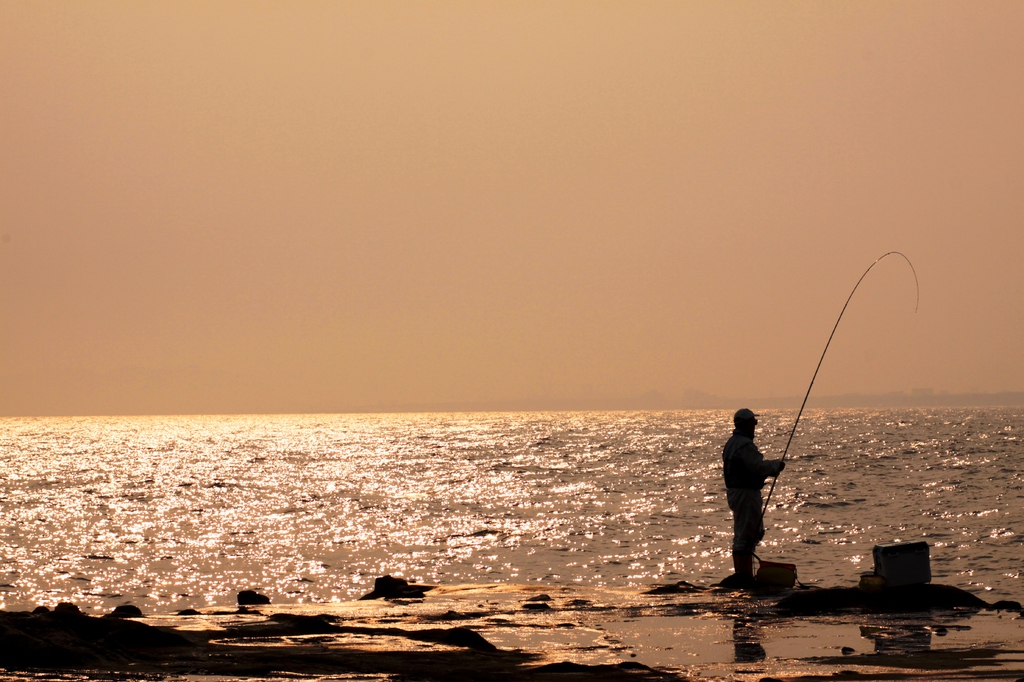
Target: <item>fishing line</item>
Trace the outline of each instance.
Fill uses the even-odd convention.
[[[803,411],[814,383],[830,344],[841,321],[849,303],[862,281],[876,264],[887,257],[893,255],[897,255],[903,258],[911,268],[915,281],[916,292],[915,313],[917,312],[919,301],[919,283],[913,264],[905,254],[897,251],[890,251],[877,258],[865,271],[858,280],[847,299],[838,317],[822,353],[807,390],[786,444],[781,460],[784,462],[793,439]],[[773,480],[761,513],[761,525],[763,521],[771,497],[777,482],[778,475]]]

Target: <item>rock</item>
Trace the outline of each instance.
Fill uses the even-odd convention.
[[[650,667],[635,661],[624,661],[615,665],[616,668],[627,670],[651,670]],[[635,656],[635,654],[631,654],[631,656]]]
[[[551,610],[551,606],[544,602],[527,602],[522,605],[522,608],[526,610]]]
[[[41,629],[36,630],[44,635],[62,632],[66,633],[91,644],[101,644],[106,647],[134,649],[191,646],[190,642],[178,634],[167,632],[145,624],[121,618],[92,617],[78,612],[56,611],[38,616],[36,623]]]
[[[136,606],[129,604],[124,604],[116,607],[111,613],[104,617],[121,618],[134,618],[143,617],[142,611]]]
[[[935,584],[918,584],[898,587],[887,588],[876,594],[866,593],[855,587],[818,589],[791,594],[780,600],[775,606],[781,610],[805,615],[835,612],[845,609],[859,609],[876,612],[909,612],[964,607],[980,609],[988,607],[987,603],[970,593],[955,587]]]
[[[615,664],[604,664],[590,665],[577,663],[569,661],[562,661],[548,664],[533,668],[532,672],[536,673],[591,674],[595,673],[602,674],[612,673],[621,670],[648,671],[652,669],[640,663],[631,661],[626,661]]]
[[[457,627],[446,630],[436,641],[452,646],[457,646],[480,651],[497,651],[496,647],[477,632],[466,628]]]
[[[324,614],[312,615],[304,615],[280,613],[270,615],[269,620],[291,628],[293,634],[323,634],[339,631],[333,623],[334,617]]]
[[[264,605],[271,603],[270,597],[260,594],[253,590],[245,590],[237,593],[237,602],[240,606],[253,605]]]
[[[82,666],[92,666],[100,663],[100,658],[87,643],[77,641],[63,632],[50,633],[41,628],[45,632],[37,632],[36,623],[28,624],[14,620],[14,614],[4,614],[3,622],[0,626],[0,667],[8,671],[30,668],[62,668]],[[39,618],[39,614],[32,614],[31,618]]]
[[[81,612],[79,608],[75,604],[67,602],[62,602],[57,604],[53,611],[55,613],[67,613],[80,614]]]
[[[373,591],[359,598],[362,600],[412,598],[422,598],[426,592],[435,586],[410,584],[406,580],[386,575],[375,579]]]
[[[290,637],[305,635],[321,635],[341,633],[354,634],[366,637],[401,637],[416,641],[431,642],[483,651],[497,651],[496,647],[475,631],[462,627],[446,628],[402,629],[404,628],[342,625],[335,624],[338,618],[327,614],[305,615],[278,613],[270,616],[266,622],[245,623],[227,627],[221,636],[231,639]]]
[[[551,597],[546,594],[541,594],[529,598],[524,601],[529,602],[551,602]]]
[[[533,669],[533,672],[540,673],[584,673],[594,670],[599,666],[586,665],[568,661],[562,661],[554,663],[539,666]]]
[[[1020,611],[1022,610],[1022,606],[1020,602],[1007,600],[1000,600],[990,605],[989,608],[993,610],[1005,610]]]
[[[728,576],[715,586],[717,587],[731,589],[747,589],[762,588],[765,586],[760,584],[751,576],[734,573]]]
[[[248,623],[238,626],[226,628],[227,636],[240,638],[261,637],[290,637],[294,636],[339,633],[343,630],[331,623],[332,617],[325,615],[303,615],[283,613],[277,613],[270,616],[266,622]]]
[[[191,616],[202,615],[198,610],[190,608],[185,608],[187,609],[179,610],[175,615],[182,616]]]
[[[855,649],[853,647],[845,646],[840,649],[842,650],[841,651],[842,655],[846,656],[851,655],[855,653]]]
[[[704,588],[696,586],[686,581],[680,581],[676,583],[664,585],[656,585],[643,593],[649,595],[690,593],[704,590]]]
[[[182,636],[138,622],[116,618],[98,618],[83,614],[76,608],[63,607],[53,611],[33,613],[15,612],[0,612],[0,667],[10,670],[36,668],[48,669],[87,666],[91,668],[116,669],[133,660],[142,652],[169,647],[192,647],[191,643]]]
[[[40,605],[35,608],[31,613],[35,614],[48,613],[51,611],[48,607]]]

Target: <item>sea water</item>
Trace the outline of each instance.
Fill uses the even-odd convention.
[[[721,448],[731,432],[731,413],[722,411],[62,418],[0,419],[0,607],[19,610],[68,600],[96,613],[128,601],[148,611],[234,604],[237,591],[253,588],[279,603],[351,600],[370,590],[374,577],[389,574],[419,582],[453,584],[506,582],[634,588],[682,580],[710,585],[730,573],[731,519],[721,475]],[[967,589],[986,599],[1020,599],[1024,532],[1023,409],[811,410],[805,412],[766,517],[767,533],[760,557],[795,563],[802,583],[848,587],[873,568],[872,546],[882,542],[927,540],[934,581]],[[796,411],[765,411],[756,438],[768,458],[781,456]]]

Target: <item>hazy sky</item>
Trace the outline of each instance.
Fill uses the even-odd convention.
[[[820,395],[932,388],[954,392],[1024,390],[1024,3],[1018,2],[577,2],[274,2],[4,2],[0,14],[0,415],[328,411],[498,402],[526,407],[630,399],[654,390],[673,400],[698,391],[724,396],[802,395],[839,310],[857,278],[876,257],[895,248],[911,257],[921,280],[920,310],[914,315],[914,279],[904,261],[887,259],[874,269],[852,302],[814,388]]]

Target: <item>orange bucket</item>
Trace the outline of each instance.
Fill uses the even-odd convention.
[[[793,587],[797,579],[797,570],[794,564],[765,561],[759,561],[758,569],[754,579],[760,583],[767,585],[786,587]]]

